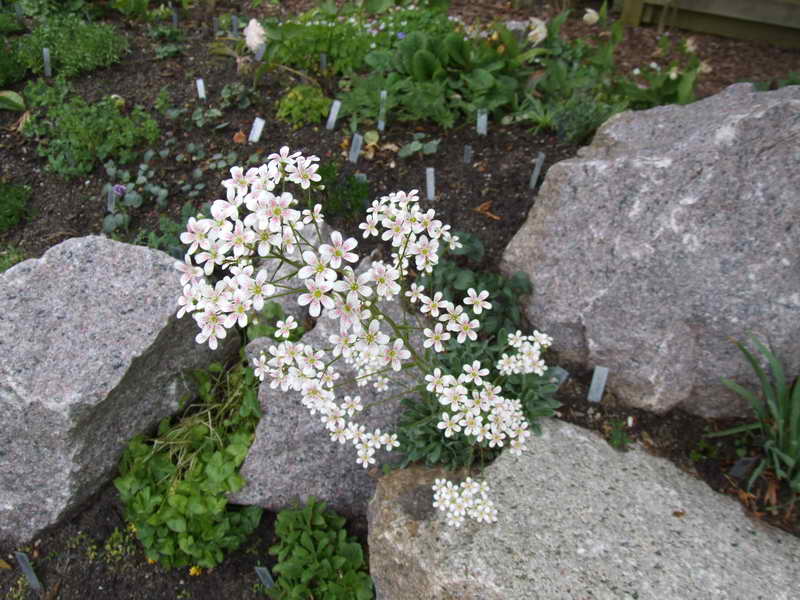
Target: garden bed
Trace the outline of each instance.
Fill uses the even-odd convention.
[[[542,177],[551,165],[575,155],[579,146],[548,131],[533,133],[525,123],[506,125],[490,120],[487,135],[478,135],[474,122],[460,122],[448,130],[429,123],[393,121],[391,113],[372,158],[362,155],[355,165],[346,159],[351,138],[345,119],[331,132],[322,122],[295,129],[276,118],[280,97],[299,80],[278,71],[270,72],[260,83],[256,94],[236,93],[234,84],[250,81],[238,73],[231,58],[211,53],[211,15],[197,8],[180,16],[181,35],[172,40],[169,32],[158,35],[148,26],[110,14],[107,19],[126,35],[131,50],[118,64],[70,79],[71,91],[94,103],[115,93],[123,100],[125,115],[140,104],[154,116],[161,129],[145,176],[149,183],[169,190],[163,206],[149,200],[130,212],[128,227],[115,229],[113,236],[174,252],[185,212],[223,195],[219,182],[228,176],[229,166],[267,155],[284,145],[338,164],[340,182],[357,172],[366,177],[369,199],[396,190],[419,189],[425,199],[427,168],[435,168],[436,196],[422,205],[433,207],[452,228],[478,237],[487,251],[479,268],[495,271],[505,246],[524,221],[537,193],[528,186],[538,153],[545,154]],[[25,548],[51,599],[94,598],[262,598],[253,567],[275,564],[267,550],[273,542],[273,516],[265,514],[253,537],[219,566],[194,578],[185,569],[169,570],[148,563],[124,521],[116,491],[110,484],[74,517]],[[800,522],[795,514],[765,509],[771,484],[765,479],[749,495],[725,475],[742,449],[730,438],[705,442],[702,434],[732,426],[730,422],[711,422],[675,411],[664,417],[618,407],[608,395],[601,406],[585,402],[589,375],[578,366],[566,365],[575,373],[558,394],[561,418],[596,430],[619,443],[621,432],[704,479],[717,490],[740,497],[752,518],[761,518],[800,535]],[[19,224],[0,234],[0,259],[38,257],[48,248],[68,238],[101,233],[108,213],[106,186],[120,181],[99,163],[86,175],[66,179],[52,173],[37,152],[37,142],[11,129],[19,114],[0,110],[0,182],[31,186],[27,213]],[[728,40],[708,35],[693,35],[698,56],[710,69],[700,75],[695,92],[700,97],[710,95],[733,83],[754,80],[772,84],[800,69],[800,54],[762,44]],[[655,60],[667,65],[674,56],[660,52],[653,28],[632,28],[617,49],[616,63],[627,72]],[[454,1],[450,11],[467,21],[531,17],[508,3]],[[396,150],[410,142],[416,133],[441,140],[435,153],[400,159]],[[35,597],[24,589],[19,572],[0,563],[0,587],[9,598]],[[311,6],[309,1],[270,3],[248,11],[247,16],[291,15]],[[562,28],[567,39],[592,35],[594,31],[576,15]],[[332,224],[355,236],[361,214],[339,215]],[[248,143],[246,139],[256,116],[267,121],[259,143]],[[197,99],[195,80],[202,77],[209,97],[208,105]],[[193,112],[219,106],[221,115],[202,125],[204,114]],[[365,542],[367,529],[364,522],[350,524],[351,531]],[[216,14],[221,16],[240,3],[216,2]],[[13,565],[13,548],[0,548],[0,558]],[[222,107],[221,91],[233,90],[228,107]],[[139,159],[124,167],[136,177]],[[471,159],[464,161],[466,145],[471,146]],[[683,39],[682,32],[672,31],[672,39]],[[12,87],[22,91],[25,81]],[[597,1],[584,3],[599,9]]]

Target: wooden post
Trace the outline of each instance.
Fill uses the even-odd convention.
[[[624,25],[633,26],[639,26],[640,24],[642,15],[644,0],[625,0],[622,13],[621,20]]]

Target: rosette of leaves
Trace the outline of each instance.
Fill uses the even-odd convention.
[[[326,509],[326,504],[310,497],[305,507],[283,510],[278,514],[275,525],[275,531],[280,541],[269,549],[270,554],[277,556],[278,563],[272,570],[277,575],[276,586],[266,590],[271,598],[291,600],[309,600],[315,598],[323,598],[327,600],[371,600],[373,596],[373,583],[367,572],[361,545],[344,531],[345,519],[334,512]]]
[[[277,117],[291,125],[296,129],[304,125],[318,123],[328,114],[332,100],[326,97],[321,89],[317,86],[305,84],[301,84],[294,87],[281,98],[278,105]]]
[[[133,524],[147,557],[167,567],[195,566],[211,568],[222,562],[225,552],[238,548],[258,525],[262,510],[258,507],[230,507],[226,495],[242,488],[245,482],[237,471],[248,453],[260,415],[260,409],[257,397],[258,382],[252,370],[243,361],[226,373],[219,363],[193,373],[200,399],[186,409],[184,416],[174,423],[169,419],[163,419],[153,440],[138,435],[131,440],[120,463],[120,475],[114,483],[125,506],[125,518]]]

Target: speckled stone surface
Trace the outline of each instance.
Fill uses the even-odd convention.
[[[529,274],[535,291],[525,306],[529,320],[552,336],[561,359],[610,368],[608,387],[625,404],[663,414],[675,406],[706,417],[748,415],[749,405],[720,384],[721,377],[756,386],[756,377],[730,338],[746,341],[751,332],[769,343],[793,374],[800,369],[800,86],[756,93],[749,84],[736,84],[717,95],[686,106],[673,105],[616,115],[599,129],[591,145],[579,151],[579,157],[557,163],[549,171],[527,220],[504,252],[504,270]]]
[[[800,596],[797,566],[800,562],[800,539],[748,518],[737,501],[713,491],[709,486],[666,461],[636,448],[626,453],[617,452],[595,433],[558,420],[541,420],[543,435],[529,440],[529,450],[518,457],[505,453],[484,472],[500,515],[497,523],[489,525],[468,521],[459,529],[447,526],[442,512],[432,509],[432,483],[441,473],[422,468],[394,472],[380,480],[368,510],[370,566],[380,600],[589,600],[794,600]]]
[[[183,373],[223,358],[240,345],[235,332],[216,353],[195,343],[196,323],[190,318],[176,319],[180,274],[173,268],[174,260],[160,251],[116,242],[97,236],[70,239],[48,250],[40,259],[26,260],[0,275],[0,540],[12,543],[27,542],[44,527],[54,524],[98,490],[113,472],[127,440],[176,411],[179,400],[189,389]]]
[[[356,463],[356,450],[350,441],[343,445],[332,441],[318,415],[312,416],[301,403],[301,393],[271,389],[268,381],[261,384],[259,394],[263,415],[256,431],[256,437],[240,472],[247,482],[244,488],[231,496],[231,501],[239,504],[258,505],[275,512],[311,495],[324,501],[334,510],[349,517],[363,516],[375,488],[375,480],[366,469]],[[354,418],[356,422],[365,425],[368,431],[379,428],[383,431],[393,431],[401,411],[399,392],[417,383],[415,372],[403,371],[392,375],[393,380],[385,392],[377,392],[372,386],[337,389],[337,401],[341,402],[345,394],[359,394],[365,407],[374,402],[380,403]],[[329,336],[338,332],[338,322],[328,318],[320,318],[311,332],[304,335],[301,341],[316,348],[330,347]],[[256,339],[247,346],[248,357],[256,357],[275,342],[268,339]],[[375,453],[376,466],[397,461],[401,458],[398,453],[381,450]],[[404,312],[398,300],[381,306],[393,319],[402,321]],[[345,365],[338,366],[342,382],[356,374]],[[421,347],[420,336],[415,338],[415,347]],[[369,267],[365,264],[358,268],[359,273]],[[383,327],[386,334],[390,333],[389,327]]]

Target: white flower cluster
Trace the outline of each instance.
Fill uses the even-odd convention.
[[[492,501],[489,497],[489,485],[484,481],[479,483],[468,476],[459,486],[455,486],[451,481],[437,478],[433,486],[434,496],[433,506],[447,513],[447,523],[452,526],[460,527],[468,516],[480,522],[492,523],[497,521],[497,511]]]
[[[269,357],[264,354],[254,361],[256,374],[262,381],[269,377],[271,387],[298,391],[312,415],[319,412],[334,441],[352,441],[356,447],[359,463],[365,467],[375,462],[374,453],[381,445],[389,449],[398,445],[396,436],[371,432],[346,420],[359,410],[361,400],[349,399],[337,405],[333,389],[340,377],[333,364],[338,358],[355,366],[360,386],[372,381],[378,391],[387,388],[386,372],[399,371],[412,354],[402,336],[393,339],[382,330],[385,320],[373,299],[391,300],[402,291],[400,281],[413,262],[417,270],[429,272],[438,261],[439,243],[458,248],[458,239],[435,216],[434,210],[423,211],[418,204],[417,191],[393,193],[373,202],[361,227],[364,237],[375,235],[390,242],[395,250],[391,264],[376,261],[367,272],[357,275],[350,265],[358,261],[355,238],[345,239],[334,230],[324,244],[318,227],[324,222],[320,204],[302,212],[294,208],[297,202],[290,192],[277,192],[278,185],[292,183],[305,190],[321,178],[316,174],[318,157],[304,157],[283,147],[266,165],[246,171],[234,166],[230,179],[223,181],[228,198],[213,202],[210,217],[191,218],[180,240],[189,246],[185,261],[175,265],[183,274],[178,316],[191,312],[201,329],[196,340],[215,349],[229,327],[247,325],[250,313],[263,309],[264,302],[281,295],[296,294],[298,305],[307,306],[311,316],[338,319],[339,333],[330,337],[332,361],[323,350],[304,344],[284,341],[269,348]],[[426,297],[415,287],[423,312],[439,317],[439,309],[449,311],[448,327],[458,333],[458,339],[475,339],[479,321],[467,317],[464,307]],[[294,268],[294,272],[277,278],[264,267],[257,270],[256,258],[280,259]],[[486,292],[471,291],[464,303],[478,313],[489,306]],[[297,324],[292,317],[278,323],[277,338],[288,338]],[[229,273],[213,286],[203,276],[212,274],[216,266]],[[300,280],[303,287],[291,287],[291,276]]]
[[[500,375],[524,374],[533,373],[542,376],[547,368],[541,356],[542,350],[546,350],[552,343],[552,337],[535,330],[532,335],[525,336],[518,330],[508,335],[507,344],[515,349],[516,353],[510,355],[503,353],[497,365]]]
[[[354,444],[358,463],[365,468],[376,462],[374,454],[382,447],[388,451],[399,446],[397,435],[368,430],[352,419],[364,409],[360,396],[346,396],[338,403],[334,391],[341,377],[335,366],[338,361],[353,365],[359,386],[371,383],[380,392],[388,387],[388,375],[401,369],[410,358],[422,369],[424,360],[408,343],[410,329],[423,329],[424,347],[441,353],[452,336],[460,343],[476,339],[480,321],[471,317],[491,308],[486,291],[469,290],[461,306],[445,300],[439,291],[428,297],[422,287],[413,283],[404,293],[423,315],[435,320],[428,328],[396,323],[380,310],[379,301],[391,300],[403,292],[403,282],[411,269],[429,273],[438,262],[439,246],[460,247],[458,240],[431,210],[423,210],[418,203],[417,191],[397,192],[374,201],[360,227],[365,239],[373,235],[392,244],[391,261],[375,261],[365,273],[355,273],[357,241],[334,230],[326,239],[321,232],[324,216],[318,203],[313,210],[297,210],[297,200],[285,188],[291,183],[311,193],[312,184],[319,181],[317,156],[305,157],[285,147],[268,157],[268,164],[247,170],[231,168],[231,178],[222,182],[227,198],[213,201],[210,215],[190,219],[180,241],[189,246],[184,261],[175,264],[182,273],[178,317],[190,312],[200,328],[196,341],[215,348],[231,326],[247,327],[251,314],[273,298],[293,294],[312,316],[338,320],[338,333],[329,336],[330,348],[320,349],[288,339],[298,323],[291,316],[277,323],[276,343],[254,360],[256,376],[274,389],[298,391],[311,415],[318,415],[333,441]],[[435,369],[425,377],[428,387],[446,408],[439,426],[446,438],[460,432],[492,447],[510,446],[512,452],[520,452],[530,434],[520,401],[502,397],[502,389],[488,379],[489,371],[476,360],[455,377]],[[543,373],[546,368],[539,354],[552,340],[539,332],[527,337],[516,331],[507,341],[514,351],[495,366],[501,376],[520,373]],[[496,520],[496,512],[480,483],[442,491],[441,502],[452,505],[450,521],[457,525],[465,514],[488,522]],[[225,274],[213,285],[205,279],[218,267]],[[289,265],[288,272],[273,265]]]

